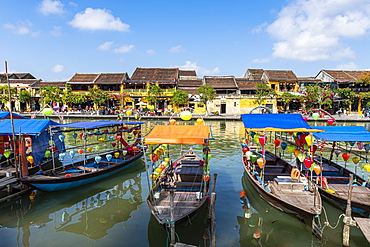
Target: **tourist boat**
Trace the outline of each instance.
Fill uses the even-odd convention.
[[[325,132],[315,133],[314,137],[319,141],[333,142],[332,151],[329,159],[325,158],[321,155],[316,155],[315,159],[315,163],[321,166],[321,173],[312,178],[316,181],[321,195],[332,204],[342,209],[346,208],[349,195],[349,182],[350,174],[353,174],[353,184],[351,202],[352,213],[365,217],[370,217],[370,190],[369,175],[367,180],[356,174],[357,168],[355,168],[355,172],[351,171],[345,166],[340,165],[333,161],[333,157],[334,151],[338,157],[341,152],[343,160],[348,161],[359,167],[361,160],[366,162],[361,168],[370,173],[370,166],[367,162],[367,157],[363,157],[363,154],[355,154],[353,151],[337,149],[336,144],[338,142],[347,142],[353,144],[354,147],[357,141],[356,147],[359,149],[370,148],[370,147],[365,146],[364,142],[370,142],[370,132],[362,126],[317,126],[318,129],[325,129]],[[352,157],[349,161],[350,155]]]
[[[60,130],[52,131],[52,136],[56,133],[70,132],[73,131],[74,138],[79,136],[83,145],[72,146],[64,150],[57,150],[60,159],[64,160],[66,153],[62,151],[68,150],[71,157],[71,163],[48,170],[38,172],[35,174],[19,179],[23,183],[44,191],[58,191],[70,189],[97,181],[108,177],[132,166],[136,161],[142,157],[143,153],[140,147],[139,142],[141,135],[141,125],[143,122],[113,121],[94,121],[92,122],[78,122],[67,124],[62,124],[54,125],[55,128],[63,128]],[[73,157],[77,152],[83,157],[81,161],[73,162]],[[107,143],[111,144],[114,149],[110,151],[107,147]],[[124,138],[134,141],[130,146]],[[58,139],[64,140],[65,136],[62,134]],[[105,131],[99,131],[102,127]],[[118,141],[118,144],[112,141]],[[94,144],[94,148],[90,147]],[[128,125],[129,127],[122,125]]]
[[[26,176],[29,174],[33,174],[43,169],[51,168],[53,163],[50,149],[53,149],[49,144],[50,135],[49,134],[49,127],[57,124],[57,123],[48,119],[28,119],[16,118],[14,119],[4,119],[0,121],[0,177],[17,175]],[[53,137],[55,148],[60,149],[62,144],[57,135]],[[15,143],[13,140],[13,133],[14,135]]]
[[[287,213],[295,215],[300,219],[308,219],[321,214],[322,206],[321,197],[314,183],[311,183],[300,171],[297,167],[290,164],[273,153],[266,150],[267,142],[266,134],[280,132],[300,132],[309,133],[323,130],[312,129],[303,119],[301,115],[297,114],[242,114],[242,119],[246,132],[249,136],[254,135],[255,147],[250,146],[246,143],[242,143],[243,153],[242,161],[248,180],[255,190],[259,193],[261,197],[271,205]],[[262,132],[262,135],[258,136],[257,132]]]
[[[210,137],[210,127],[206,125],[156,125],[148,135],[144,137],[145,145],[157,145],[150,157],[152,164],[152,174],[149,176],[153,179],[147,202],[153,215],[159,223],[164,226],[169,226],[175,223],[178,225],[186,225],[191,216],[195,215],[200,208],[206,203],[209,196],[209,188],[210,178],[208,161],[210,157],[208,145]],[[199,157],[192,148],[185,152],[179,150],[181,156],[175,160],[171,160],[169,152],[174,152],[173,144],[186,145],[203,144],[203,158]]]

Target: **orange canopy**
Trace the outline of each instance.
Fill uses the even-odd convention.
[[[200,144],[204,143],[205,139],[209,138],[210,131],[210,127],[206,125],[156,125],[148,135],[144,137],[146,145],[155,144]]]

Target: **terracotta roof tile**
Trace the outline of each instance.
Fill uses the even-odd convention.
[[[196,95],[198,95],[199,94],[196,88],[179,88],[179,90],[183,91],[189,94]]]
[[[24,86],[28,86],[38,81],[40,81],[40,79],[9,79],[9,83],[13,85],[15,84],[17,85]],[[4,80],[4,83],[1,84],[6,84]]]
[[[316,82],[320,82],[322,80],[317,79],[314,77],[297,77],[299,83],[300,82],[312,82],[312,83]]]
[[[332,77],[335,81],[352,82],[358,81],[358,80],[365,71],[353,71],[335,70],[322,70]]]
[[[132,82],[133,81],[174,81],[178,79],[179,77],[179,69],[177,68],[136,68],[136,69],[131,77]]]
[[[247,79],[254,80],[261,80],[262,76],[264,72],[264,70],[262,69],[248,69],[246,74],[249,74],[249,78]]]
[[[203,82],[202,83],[202,79],[190,80],[180,79],[178,82],[178,87],[197,87],[201,86]]]
[[[103,73],[98,76],[99,77],[95,80],[95,84],[120,84],[124,81],[128,80],[128,78],[127,73]]]
[[[248,90],[253,90],[255,89],[257,84],[260,83],[264,83],[260,80],[249,80],[245,78],[236,78],[236,83],[239,89],[241,90],[245,90],[250,89]]]
[[[87,83],[94,83],[94,82],[97,78],[100,75],[97,73],[77,73],[67,82],[71,83],[69,82]]]
[[[289,70],[286,71],[282,70],[264,70],[270,81],[271,80],[297,80],[297,78],[293,71]]]
[[[64,81],[38,81],[34,83],[29,86],[33,88],[38,88],[50,86],[56,86],[60,88],[66,88],[66,83],[68,82]]]
[[[209,85],[213,87],[214,88],[230,88],[235,89],[237,88],[235,80],[235,77],[231,76],[205,76],[204,78],[206,86],[207,85]]]
[[[180,78],[181,76],[192,77],[197,77],[196,71],[194,70],[180,70],[179,73]]]

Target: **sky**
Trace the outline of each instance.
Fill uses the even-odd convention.
[[[229,76],[242,77],[248,69],[291,70],[298,76],[315,76],[323,69],[358,70],[369,69],[370,42],[370,0],[258,0],[221,1],[201,0],[176,1],[154,0],[121,0],[117,1],[97,0],[18,0],[16,1],[2,1],[0,19],[0,60],[2,64],[0,71],[5,72],[4,60],[8,62],[8,73],[30,73],[37,78],[46,81],[67,81],[76,73],[127,73],[130,77],[137,67],[152,68],[179,68],[183,70],[196,70],[198,77],[209,76]]]

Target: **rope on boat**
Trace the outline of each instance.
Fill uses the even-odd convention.
[[[166,229],[167,235],[166,246],[168,247],[169,245],[170,242],[171,244],[170,236],[171,232],[168,230],[171,229],[171,225],[174,225],[175,223],[175,221],[173,221],[166,219]],[[175,230],[174,232],[176,236],[177,241],[180,242],[181,242],[179,236]]]
[[[341,217],[345,217],[345,214],[343,214],[339,215],[336,225],[334,227],[330,225],[329,219],[328,219],[326,211],[324,207],[323,208],[325,219],[326,220],[324,223],[323,231],[326,226],[327,226],[332,229],[333,229],[333,230],[337,228],[340,222]]]

